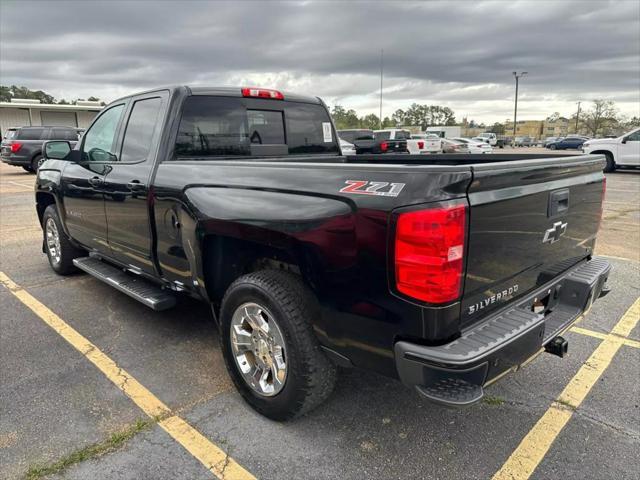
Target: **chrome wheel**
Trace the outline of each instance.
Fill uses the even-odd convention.
[[[54,263],[60,263],[61,259],[61,255],[60,238],[58,229],[56,224],[53,218],[48,218],[45,224],[45,232],[47,248],[50,256]]]
[[[230,337],[233,356],[245,382],[257,393],[264,396],[273,396],[280,392],[284,386],[287,375],[287,368],[284,338],[272,314],[265,308],[255,303],[246,303],[239,306],[235,311],[231,319]]]

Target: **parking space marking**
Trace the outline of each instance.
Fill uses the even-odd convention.
[[[620,342],[624,345],[636,348],[640,348],[640,342],[632,339],[621,337],[611,334],[602,333],[579,327],[572,327],[570,331],[580,334],[584,335],[589,336],[603,340],[609,339],[613,341],[616,341]]]
[[[523,439],[516,449],[493,477],[493,480],[525,480],[530,477],[542,460],[559,434],[595,384],[610,364],[613,358],[622,345],[618,338],[628,336],[640,319],[640,299],[639,297],[623,316],[610,333],[600,344],[540,419]]]
[[[172,413],[171,409],[127,372],[118,365],[95,345],[65,322],[47,307],[14,282],[4,273],[0,271],[0,283],[50,327],[93,364],[146,414],[159,421],[159,426],[164,430],[218,478],[228,480],[255,480],[255,477],[183,419]]]

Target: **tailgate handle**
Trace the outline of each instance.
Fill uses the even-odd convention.
[[[551,218],[562,215],[568,211],[569,207],[569,189],[564,189],[556,191],[550,193],[548,207],[547,216]]]

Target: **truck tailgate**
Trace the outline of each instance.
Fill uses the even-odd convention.
[[[466,274],[461,313],[461,326],[467,326],[482,318],[489,312],[545,283],[593,253],[596,235],[599,227],[604,190],[603,159],[598,156],[580,156],[477,165],[472,166],[474,177],[468,191],[468,198],[470,206]]]

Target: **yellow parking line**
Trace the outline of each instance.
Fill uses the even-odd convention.
[[[640,348],[640,342],[629,338],[619,337],[615,335],[598,332],[583,328],[579,327],[572,327],[570,331],[583,335],[589,336],[603,340],[608,339],[612,341],[618,341],[624,345],[636,348]]]
[[[559,434],[572,416],[575,409],[580,405],[612,360],[622,343],[612,337],[627,337],[640,318],[640,298],[638,298],[608,335],[596,349],[545,413],[525,437],[500,469],[493,477],[493,480],[526,480],[531,476]]]
[[[101,372],[150,417],[160,419],[159,424],[163,429],[218,478],[228,480],[249,480],[255,477],[180,417],[172,414],[171,409],[86,338],[79,333],[43,304],[14,282],[4,273],[0,271],[0,282],[16,297],[50,327],[98,368]]]

